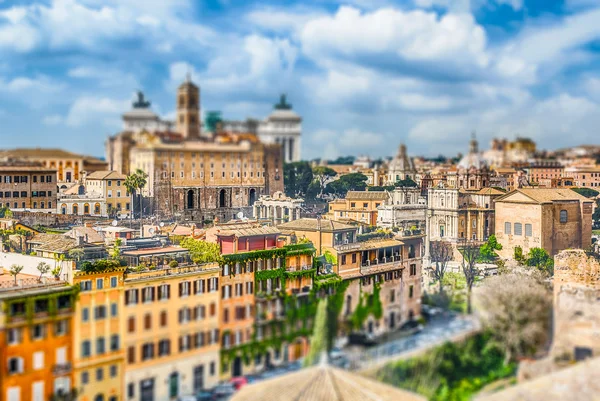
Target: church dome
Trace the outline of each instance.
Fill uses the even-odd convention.
[[[470,142],[470,146],[469,153],[462,158],[459,162],[457,167],[460,169],[472,169],[470,168],[480,169],[486,166],[486,162],[482,156],[479,152],[478,147],[478,143],[475,137],[475,135],[473,132],[472,137]]]
[[[389,165],[389,171],[407,172],[411,172],[415,170],[413,162],[407,155],[406,151],[406,147],[404,144],[400,144],[397,155],[392,160]]]

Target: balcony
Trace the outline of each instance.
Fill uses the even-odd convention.
[[[54,376],[61,376],[69,374],[72,370],[72,366],[71,363],[65,363],[61,364],[55,364],[52,369],[52,372]]]
[[[363,261],[361,264],[360,270],[361,274],[365,274],[372,273],[380,271],[383,272],[389,269],[402,267],[403,262],[408,260],[404,260],[401,256],[397,255],[398,256],[385,257],[378,259]]]
[[[355,243],[334,243],[334,248],[338,251],[343,251],[356,250],[360,248],[361,244],[357,242],[353,242]]]

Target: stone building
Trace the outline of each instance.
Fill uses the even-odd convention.
[[[297,113],[292,110],[292,105],[286,102],[286,95],[282,94],[279,103],[274,105],[274,110],[266,119],[259,121],[252,119],[248,119],[245,121],[223,121],[223,130],[240,133],[245,132],[255,133],[262,142],[269,144],[277,144],[281,145],[284,159],[286,163],[296,162],[301,160],[301,149],[302,119]]]
[[[30,211],[35,212],[54,213],[56,206],[57,182],[56,183],[57,173],[56,168],[50,168],[38,162],[10,160],[0,162],[0,207],[4,206],[9,208],[13,211]]]
[[[396,155],[390,162],[387,167],[387,172],[385,181],[385,185],[392,185],[401,180],[410,179],[415,180],[417,171],[411,158],[408,157],[405,144],[401,144],[398,149],[398,153]]]
[[[426,217],[426,198],[421,195],[422,191],[420,188],[399,187],[394,189],[390,194],[390,199],[388,203],[379,205],[376,225],[380,227],[390,228],[397,227],[403,230],[409,230],[414,227],[418,229],[424,229]]]
[[[525,164],[522,168],[525,172],[529,183],[536,185],[540,185],[542,184],[547,185],[547,181],[554,179],[559,179],[565,176],[564,172],[565,172],[564,166],[562,166],[560,162],[553,160],[538,160]]]
[[[107,162],[93,157],[77,154],[59,149],[21,148],[9,150],[0,151],[0,159],[11,159],[39,163],[47,169],[56,171],[56,180],[61,190],[67,189],[69,183],[76,183],[83,179],[83,173],[90,173],[96,171],[107,169]]]
[[[593,200],[584,197],[569,189],[519,188],[496,199],[495,230],[496,237],[503,248],[498,254],[505,258],[513,258],[515,246],[521,247],[524,254],[528,253],[531,248],[537,247],[544,248],[550,255],[554,255],[562,250],[572,248],[588,249],[591,243]]]
[[[594,165],[592,166],[577,166],[569,167],[565,168],[564,173],[566,177],[572,178],[574,186],[579,187],[583,187],[590,188],[598,190],[598,187],[600,187],[600,167]]]
[[[193,220],[232,219],[240,210],[249,216],[252,211],[251,206],[262,195],[271,195],[278,191],[283,191],[283,157],[281,144],[262,143],[255,133],[233,133],[222,131],[202,133],[200,121],[200,88],[188,79],[178,88],[176,101],[177,109],[177,132],[147,131],[125,131],[108,139],[106,152],[109,165],[119,173],[126,175],[139,168],[149,174],[148,183],[141,192],[147,199],[144,206],[144,215],[154,213],[165,217],[172,216]],[[144,102],[142,107],[149,107],[148,102]]]
[[[270,219],[276,224],[287,221],[292,221],[300,218],[302,208],[304,203],[303,199],[294,199],[286,196],[283,192],[277,191],[272,196],[268,195],[263,195],[253,204],[253,217],[256,219]]]
[[[390,201],[390,193],[386,191],[348,191],[344,199],[339,199],[329,202],[329,209],[325,217],[334,220],[341,220],[354,221],[373,226],[377,225],[378,213],[378,208]]]
[[[374,336],[379,336],[398,329],[404,322],[420,317],[421,287],[423,251],[423,235],[409,235],[390,238],[383,236],[362,240],[356,227],[334,221],[303,218],[298,220],[282,224],[277,227],[283,231],[293,232],[297,238],[306,238],[315,244],[317,254],[321,255],[327,251],[335,256],[329,274],[334,273],[347,282],[341,319],[347,321],[356,310],[362,297],[378,293],[382,308],[382,315],[379,319],[374,316],[367,316],[360,329]]]
[[[460,244],[467,241],[471,243],[480,244],[487,240],[490,235],[494,233],[495,200],[505,193],[492,188],[487,188],[476,191],[467,191],[463,189],[447,188],[441,185],[437,187],[429,189],[427,201],[426,226],[426,258],[428,258],[429,245],[431,241],[447,241],[451,243],[455,251],[455,260],[460,257],[457,249]]]
[[[462,157],[455,169],[452,169],[447,172],[447,180],[446,185],[451,188],[461,188],[467,190],[478,190],[490,186],[490,177],[491,173],[489,168],[479,151],[478,142],[473,133],[468,154]]]

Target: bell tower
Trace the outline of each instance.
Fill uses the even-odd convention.
[[[191,80],[190,75],[188,74],[185,82],[180,85],[177,91],[177,116],[176,127],[178,132],[183,135],[185,140],[200,140],[200,89]]]

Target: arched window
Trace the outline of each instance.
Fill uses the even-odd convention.
[[[566,223],[568,220],[568,212],[565,210],[561,210],[560,213],[560,223]]]
[[[98,394],[94,397],[94,401],[104,401],[104,395],[102,394]]]

